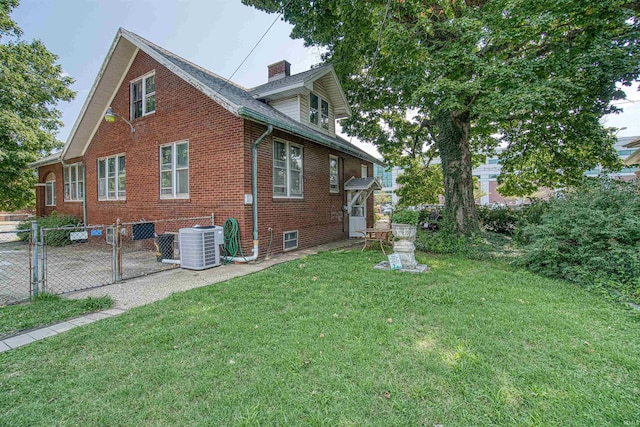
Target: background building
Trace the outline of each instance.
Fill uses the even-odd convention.
[[[484,194],[477,202],[482,205],[490,205],[496,203],[508,205],[517,205],[523,203],[525,199],[512,197],[506,198],[499,194],[497,190],[498,184],[497,179],[501,172],[502,167],[497,156],[488,156],[483,164],[473,169],[473,175],[478,178],[481,190]],[[398,203],[398,197],[394,192],[398,188],[397,179],[398,175],[402,174],[402,169],[398,167],[394,167],[388,170],[378,165],[374,165],[374,174],[382,184],[382,191],[391,194],[393,204]],[[619,137],[614,147],[623,161],[637,150],[624,146],[639,138],[638,136],[633,136],[629,137]],[[637,167],[631,167],[627,166],[617,172],[610,174],[610,176],[626,180],[631,180],[636,177]],[[585,175],[594,177],[602,173],[602,169],[599,167],[585,172]]]

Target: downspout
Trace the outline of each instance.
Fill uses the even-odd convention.
[[[226,258],[226,260],[234,262],[249,262],[257,259],[259,251],[258,228],[258,213],[257,200],[258,192],[257,185],[258,163],[258,146],[263,140],[266,137],[272,133],[273,129],[273,125],[268,125],[267,129],[256,141],[252,143],[252,214],[253,230],[252,234],[253,242],[253,255],[246,257],[238,257]]]

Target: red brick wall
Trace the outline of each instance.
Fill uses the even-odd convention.
[[[127,73],[111,104],[115,112],[125,117],[129,117],[129,82],[155,69],[156,91],[156,112],[131,121],[136,130],[132,134],[128,125],[118,117],[113,123],[101,122],[85,154],[88,224],[113,224],[118,217],[125,222],[160,219],[215,215],[218,226],[231,216],[239,222],[245,256],[251,255],[252,241],[252,205],[244,205],[244,194],[251,194],[251,144],[266,130],[264,126],[236,117],[146,55],[140,52]],[[269,241],[269,227],[273,229],[272,253],[282,252],[282,232],[292,230],[299,230],[299,247],[303,248],[348,237],[348,216],[343,218],[342,205],[346,203],[343,191],[336,195],[329,193],[329,153],[341,157],[340,187],[342,191],[344,181],[352,176],[360,176],[362,160],[275,130],[274,135],[266,138],[259,147],[259,166],[258,195],[260,256],[265,255]],[[304,153],[304,200],[273,199],[272,194],[272,160],[273,136],[301,145]],[[159,178],[159,147],[164,144],[189,140],[189,199],[160,199]],[[125,153],[126,165],[126,201],[98,201],[97,162],[99,158]],[[58,211],[82,216],[82,203],[63,203],[62,170],[59,164],[40,168],[41,183],[50,169],[55,170],[57,178]],[[368,224],[372,224],[373,202],[371,197]]]
[[[56,206],[45,206],[45,190],[44,186],[40,187],[36,187],[36,209],[35,213],[37,217],[48,216],[54,211],[61,214],[73,215],[82,221],[83,217],[83,206],[82,202],[64,202],[64,195],[63,167],[61,163],[43,166],[38,169],[39,179],[39,183],[44,184],[46,181],[47,175],[51,172],[55,173],[56,179]],[[67,163],[74,163],[81,159],[75,159]]]
[[[130,221],[205,216],[215,213],[217,219],[221,220],[235,212],[241,205],[241,201],[228,197],[229,193],[241,191],[242,184],[223,172],[224,168],[234,170],[241,177],[242,157],[243,120],[236,117],[140,51],[128,72],[112,103],[113,110],[125,117],[129,117],[129,82],[155,69],[156,93],[156,112],[131,121],[136,130],[132,134],[128,125],[118,117],[114,123],[101,122],[86,153],[88,222],[93,224],[112,223],[118,218],[124,221]],[[165,144],[189,140],[189,199],[160,199],[159,147]],[[123,153],[126,157],[126,201],[98,201],[97,159]]]
[[[264,139],[258,148],[258,218],[261,256],[265,254],[269,241],[269,228],[273,229],[273,239],[271,253],[283,252],[283,232],[298,230],[298,248],[304,248],[343,239],[348,237],[348,216],[344,215],[341,207],[347,202],[343,190],[344,182],[352,176],[360,176],[360,164],[367,164],[372,171],[372,165],[357,158],[274,129],[272,134]],[[272,162],[274,138],[294,143],[303,147],[303,199],[292,199],[274,198],[272,189],[273,181]],[[329,155],[339,156],[340,162],[339,177],[340,193],[329,193]],[[266,126],[246,121],[245,147],[248,153],[252,143],[266,130]],[[251,207],[247,205],[246,216],[246,230],[249,235],[251,228]],[[373,198],[370,196],[368,211],[368,224],[373,224]],[[248,195],[251,191],[250,172],[248,172],[245,180]],[[251,157],[246,155],[245,168],[250,171]]]

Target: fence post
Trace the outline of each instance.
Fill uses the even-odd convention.
[[[116,224],[116,228],[114,236],[114,240],[116,255],[116,281],[119,282],[122,277],[122,262],[121,239],[121,234],[122,226],[121,221],[118,217]]]
[[[38,266],[39,266],[38,246],[37,242],[38,238],[38,226],[36,221],[31,221],[31,241],[30,243],[33,249],[32,252],[32,267],[33,265],[31,281],[32,291],[32,296],[36,298],[38,294],[39,278]]]
[[[39,284],[41,292],[46,292],[46,278],[47,274],[45,266],[45,246],[44,242],[45,238],[45,232],[43,229],[39,229],[40,238],[39,245],[40,264],[39,277]]]

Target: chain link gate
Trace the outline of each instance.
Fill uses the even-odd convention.
[[[84,226],[53,228],[44,228],[40,230],[40,236],[39,247],[41,252],[39,273],[40,277],[40,291],[57,294],[92,288],[116,282],[115,270],[113,261],[115,252],[114,245],[115,227],[111,225],[99,225],[95,226]]]

